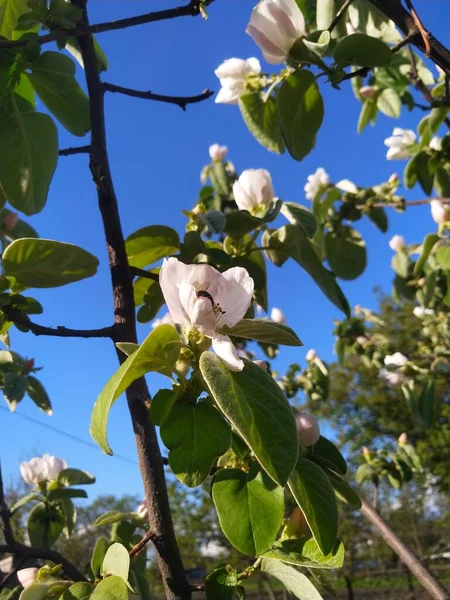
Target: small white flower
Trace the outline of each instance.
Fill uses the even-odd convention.
[[[305,19],[295,0],[261,0],[252,11],[250,21],[246,30],[260,48],[266,61],[271,64],[279,64],[285,62],[292,47],[296,40],[305,35]]]
[[[384,140],[384,144],[389,148],[386,155],[387,160],[398,160],[408,158],[410,155],[411,146],[416,142],[416,134],[411,130],[405,130],[396,126],[393,131],[393,135]]]
[[[209,152],[210,158],[214,161],[221,161],[227,156],[228,152],[228,147],[226,146],[222,146],[216,143],[210,146],[209,147]]]
[[[359,95],[364,99],[372,98],[376,95],[377,91],[377,88],[373,86],[362,86],[359,90]]]
[[[429,148],[430,148],[437,151],[441,151],[442,149],[442,141],[438,136],[434,136],[431,140],[429,144]]]
[[[19,581],[23,588],[27,588],[36,582],[39,568],[33,567],[28,568],[17,570],[17,577]]]
[[[413,310],[413,314],[418,318],[422,318],[424,316],[430,316],[435,314],[434,310],[426,308],[420,306],[416,306]]]
[[[399,183],[398,173],[394,173],[392,174],[391,174],[388,180],[388,183],[392,185],[398,185]]]
[[[434,199],[430,201],[431,213],[433,219],[437,224],[441,224],[446,222],[450,220],[450,206],[438,199]]]
[[[398,252],[404,248],[406,244],[405,238],[402,236],[397,234],[393,236],[389,242],[389,246],[394,252]]]
[[[361,335],[356,338],[356,342],[360,345],[363,346],[368,342],[368,338],[366,336],[362,335]]]
[[[357,194],[358,190],[357,186],[354,183],[347,179],[343,179],[336,183],[336,187],[341,190],[352,194]]]
[[[169,312],[166,312],[161,318],[157,319],[154,320],[151,324],[152,329],[154,329],[161,325],[167,324],[172,326],[176,326],[175,325]]]
[[[388,366],[400,367],[404,366],[408,361],[407,357],[403,355],[403,354],[399,352],[396,352],[392,355],[386,355],[384,359],[384,365],[390,367]]]
[[[299,443],[304,446],[311,446],[317,443],[320,437],[320,431],[317,419],[314,415],[304,413],[300,413],[295,416],[297,431],[297,435]]]
[[[136,511],[139,517],[143,519],[147,517],[148,512],[146,499],[144,498],[137,508]]]
[[[307,182],[304,187],[305,195],[308,200],[313,200],[316,195],[322,187],[326,187],[329,183],[329,177],[326,171],[322,168],[318,168],[315,173],[308,176],[307,178]]]
[[[224,61],[215,71],[215,75],[219,78],[222,87],[215,99],[215,103],[237,104],[240,96],[246,93],[246,83],[248,75],[258,75],[261,70],[261,66],[259,60],[255,58],[250,58],[246,60],[236,58],[232,58]]]
[[[285,324],[286,320],[285,316],[283,312],[280,308],[274,307],[271,311],[270,315],[270,319],[275,322],[281,324]]]
[[[317,354],[315,350],[314,349],[310,349],[306,354],[306,356],[305,357],[307,362],[314,362],[317,357]]]
[[[242,370],[244,365],[229,337],[220,333],[220,329],[225,326],[232,327],[242,320],[250,305],[254,288],[254,281],[243,267],[234,267],[221,273],[209,265],[186,265],[173,257],[164,260],[159,276],[161,289],[173,321],[182,326],[194,328],[212,340],[212,348],[231,370]]]
[[[275,198],[271,177],[269,171],[262,169],[248,169],[243,171],[238,180],[233,183],[233,193],[236,204],[240,210],[247,210],[255,214],[267,211],[267,209],[273,202]]]
[[[394,387],[399,385],[407,381],[406,376],[401,372],[394,372],[387,369],[382,368],[379,372],[379,377],[385,381],[389,387]]]
[[[22,477],[26,483],[35,485],[45,481],[52,481],[56,479],[61,471],[67,468],[67,462],[63,459],[47,454],[45,454],[41,457],[33,457],[30,461],[21,463],[20,470]]]
[[[398,439],[398,441],[399,445],[403,445],[408,443],[408,436],[406,432],[402,432],[404,433],[401,433]]]

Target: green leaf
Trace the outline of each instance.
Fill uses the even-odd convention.
[[[401,112],[402,103],[399,95],[394,89],[386,88],[379,94],[376,101],[378,109],[388,117],[397,118],[400,116]]]
[[[61,499],[69,498],[87,498],[88,496],[86,491],[81,489],[60,488],[58,489],[53,489],[48,492],[48,496],[49,500],[53,501]]]
[[[362,33],[355,33],[341,39],[334,48],[333,57],[340,68],[351,65],[363,67],[380,67],[387,66],[391,63],[392,54],[390,48],[383,42],[378,39],[374,38]]]
[[[94,50],[96,55],[98,72],[107,71],[109,67],[108,60],[106,55],[102,49],[96,38],[92,36],[94,46]],[[80,49],[78,42],[76,38],[67,38],[66,40],[65,49],[75,58],[82,68],[84,68],[83,62]]]
[[[16,225],[11,229],[7,230],[7,236],[13,240],[21,238],[26,237],[26,238],[39,237],[36,231],[32,226],[25,222],[19,219]],[[1,222],[7,216],[14,213],[6,208],[1,211],[0,218]]]
[[[328,478],[319,466],[305,458],[299,458],[296,467],[289,480],[289,487],[298,505],[302,511],[317,543],[324,555],[329,554],[336,544],[338,525],[338,509],[334,490]]]
[[[285,149],[277,116],[276,103],[273,96],[269,96],[264,102],[260,92],[253,92],[240,96],[238,104],[245,123],[252,134],[260,144],[270,151],[279,154],[284,153]]]
[[[366,127],[370,122],[375,120],[378,112],[377,104],[371,99],[365,99],[365,100],[362,106],[358,121],[357,128],[357,133],[360,134]]]
[[[149,582],[146,575],[143,573],[132,569],[130,572],[131,581],[134,589],[135,589],[140,599],[141,600],[152,600],[153,597],[150,590]]]
[[[48,115],[36,112],[29,112],[21,113],[17,109],[2,122],[0,130],[0,186],[5,197],[14,208],[28,215],[36,214],[41,211],[46,202],[49,187],[58,159],[58,136],[56,127],[52,119]]]
[[[350,315],[350,308],[348,302],[333,276],[322,264],[309,240],[305,235],[301,229],[293,225],[286,225],[274,232],[271,236],[269,241],[272,248],[281,252],[294,259],[314,280],[327,297],[341,310],[348,316]]]
[[[94,255],[75,245],[56,241],[36,238],[21,238],[10,244],[6,249],[3,255],[3,266],[6,274],[15,278],[17,284],[28,287],[45,288],[62,286],[92,276],[97,272],[98,260]]]
[[[316,142],[316,136],[321,126],[324,114],[323,101],[314,74],[306,69],[291,74],[284,80],[277,94],[277,108],[280,125],[286,145],[292,157],[299,161],[309,154]]]
[[[361,499],[358,495],[348,483],[340,476],[329,469],[325,467],[325,471],[335,491],[337,497],[342,501],[350,505],[353,509],[359,510],[362,504]]]
[[[422,243],[422,249],[421,253],[414,266],[413,274],[416,277],[420,275],[427,260],[433,248],[440,238],[437,234],[427,234]]]
[[[77,485],[86,485],[95,483],[96,479],[88,472],[73,468],[66,468],[59,472],[57,480],[58,484],[67,487]]]
[[[298,567],[319,568],[334,569],[342,567],[344,562],[344,545],[339,539],[330,553],[325,556],[321,551],[316,542],[313,538],[304,538],[300,539],[289,539],[275,544],[273,548],[264,553],[263,558],[278,560]]]
[[[216,458],[226,452],[231,444],[231,432],[228,424],[214,407],[204,402],[200,402],[194,405],[180,404],[175,405],[170,412],[170,418],[162,422],[160,432],[163,443],[169,450],[169,464],[176,476],[188,487],[196,487],[202,483],[208,475]]]
[[[230,212],[226,217],[227,221],[226,225],[223,231],[232,237],[239,238],[263,225],[263,220],[253,216],[246,210]]]
[[[430,195],[432,191],[434,175],[430,173],[429,164],[429,159],[428,154],[424,151],[420,151],[411,158],[407,164],[404,173],[404,184],[406,188],[411,189],[417,182],[419,182],[425,194]]]
[[[200,361],[200,370],[217,404],[237,432],[245,441],[261,465],[274,480],[281,485],[285,485],[296,463],[298,448],[295,422],[292,411],[286,398],[278,385],[268,373],[253,363],[246,362],[244,370],[237,372],[228,371],[218,357],[210,352],[203,352]],[[270,430],[270,440],[265,436]]]
[[[436,259],[440,267],[445,270],[450,270],[450,247],[442,246],[437,249],[436,255]]]
[[[208,574],[205,580],[205,592],[207,600],[233,600],[235,589],[237,585],[237,574],[235,570],[227,567],[218,567]]]
[[[263,559],[261,569],[264,572],[275,577],[284,584],[287,590],[300,600],[322,600],[322,596],[306,576],[294,567],[283,563],[277,560]]]
[[[113,543],[108,549],[105,555],[102,565],[102,571],[101,573],[103,577],[114,576],[118,576],[126,582],[128,581],[128,577],[130,564],[130,557],[127,549],[121,543]]]
[[[335,470],[344,475],[346,474],[347,470],[347,466],[346,462],[344,458],[336,446],[330,441],[326,438],[321,435],[319,439],[314,446],[313,452],[314,456],[319,456],[324,458],[328,460],[334,466]]]
[[[284,215],[291,224],[296,225],[303,228],[305,235],[310,238],[313,237],[317,227],[317,223],[313,213],[304,206],[291,202],[283,202],[280,212]]]
[[[381,207],[371,207],[367,215],[374,224],[381,232],[386,233],[388,229],[388,218],[385,209]]]
[[[109,540],[104,537],[99,537],[96,541],[92,554],[90,565],[93,574],[95,579],[100,578],[101,574],[101,569],[105,555],[110,545]]]
[[[51,582],[41,583],[35,582],[25,589],[22,592],[19,600],[41,600],[45,598],[49,589],[52,584]]]
[[[113,454],[107,440],[107,425],[109,412],[116,399],[137,379],[146,373],[154,371],[170,375],[179,354],[179,336],[175,328],[169,325],[161,325],[152,331],[142,343],[138,350],[128,357],[108,382],[95,402],[92,414],[90,432],[92,437],[105,453]]]
[[[115,511],[110,511],[101,515],[94,521],[93,526],[95,527],[99,527],[108,525],[122,521],[126,516],[124,512],[113,510]]]
[[[253,467],[248,474],[239,469],[221,469],[214,477],[212,487],[212,497],[215,505],[222,530],[232,545],[242,553],[253,556],[258,556],[270,548],[274,542],[281,526],[284,514],[284,496],[283,489],[277,485],[261,471]]]
[[[41,54],[31,65],[31,72],[27,73],[35,91],[47,108],[70,133],[77,136],[84,136],[90,129],[90,121],[89,100],[75,78],[75,63],[68,57],[58,52],[47,51]]]
[[[120,577],[113,575],[101,581],[95,588],[89,600],[128,600],[128,590],[126,582]]]
[[[153,397],[151,402],[150,415],[152,421],[154,425],[160,426],[170,413],[177,399],[177,397],[173,390],[167,389],[160,389]]]
[[[27,525],[27,530],[31,546],[44,547],[51,547],[58,537],[64,528],[65,520],[63,514],[57,507],[53,506],[46,507],[44,503],[40,502],[33,507],[29,514]]]
[[[406,279],[408,278],[409,268],[409,262],[408,255],[404,251],[400,251],[395,254],[391,261],[392,268],[401,278]]]
[[[336,9],[335,4],[335,0],[317,0],[316,5],[316,24],[318,30],[326,30],[330,25],[335,15]]]
[[[231,328],[225,327],[221,330],[222,334],[238,337],[255,340],[263,342],[271,343],[290,346],[302,346],[302,343],[294,331],[288,326],[265,319],[244,319]]]
[[[89,600],[90,597],[93,591],[93,587],[92,584],[85,582],[78,582],[70,586],[67,590],[66,589],[60,598],[60,600]]]
[[[431,427],[435,418],[435,377],[429,376],[423,387],[422,391],[418,399],[417,407],[417,411],[426,428],[427,427]]]
[[[161,225],[153,225],[138,230],[129,236],[126,241],[126,249],[129,262],[131,266],[142,268],[177,252],[180,247],[180,242],[179,237],[176,231],[169,227]]]
[[[39,495],[35,493],[31,493],[26,495],[21,498],[10,507],[10,512],[11,516],[21,508],[31,501],[40,499]]]
[[[10,40],[13,38],[13,32],[17,24],[19,16],[27,11],[27,4],[26,0],[0,0],[0,36]]]
[[[329,31],[325,30],[320,32],[318,31],[314,32],[310,37],[314,37],[315,41],[304,39],[303,42],[308,49],[316,54],[321,57],[325,55],[327,51],[330,41],[331,36]]]
[[[135,352],[139,348],[139,344],[131,342],[116,342],[116,347],[120,350],[127,356],[129,356]]]
[[[347,226],[341,226],[338,231],[327,231],[325,238],[325,244],[328,262],[333,272],[339,277],[345,280],[353,280],[363,274],[367,264],[367,256],[365,242],[357,231]]]
[[[33,376],[29,375],[27,378],[27,383],[28,383],[26,391],[28,395],[39,408],[49,416],[53,414],[51,403],[47,393],[41,382]]]

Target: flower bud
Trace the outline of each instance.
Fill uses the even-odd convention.
[[[320,437],[320,431],[317,419],[314,415],[303,413],[296,414],[297,435],[299,443],[304,446],[311,446],[317,443]]]
[[[148,512],[146,499],[144,498],[137,508],[136,512],[140,518],[145,519],[147,516]]]
[[[446,222],[450,220],[450,209],[449,205],[445,203],[438,199],[435,199],[430,201],[431,213],[433,219],[437,224],[441,224]]]
[[[285,527],[283,531],[283,538],[299,538],[305,535],[310,534],[310,530],[305,517],[303,513],[299,507],[296,507],[289,518],[285,523]]]
[[[247,210],[252,213],[265,212],[269,206],[273,203],[275,195],[270,174],[269,172],[263,169],[248,169],[243,171],[238,180],[233,183],[233,193],[236,204],[240,210]]]
[[[368,342],[368,338],[366,336],[362,335],[361,335],[356,338],[356,342],[360,345],[363,346]]]
[[[285,316],[283,312],[280,308],[274,307],[271,311],[270,316],[271,320],[277,323],[281,324],[285,324],[286,320]]]
[[[404,432],[399,436],[398,441],[399,445],[404,445],[408,443],[408,438],[407,433]]]
[[[36,582],[39,568],[33,567],[28,568],[17,570],[17,577],[21,585],[25,588],[30,586]]]
[[[399,183],[399,178],[397,173],[392,173],[388,180],[388,182],[389,184],[394,185],[398,185]]]
[[[8,230],[12,230],[17,225],[19,218],[18,213],[12,212],[4,216],[3,221],[4,227]]]
[[[393,236],[389,242],[389,246],[393,251],[398,252],[404,248],[406,244],[406,242],[403,236],[397,234]]]
[[[267,364],[265,361],[261,360],[253,360],[252,362],[259,367],[266,371],[267,371]]]
[[[221,161],[227,156],[228,152],[228,147],[226,146],[221,146],[217,143],[210,146],[209,147],[209,152],[210,158],[214,161]]]
[[[33,370],[35,363],[35,359],[28,359],[24,361],[24,368],[29,372]]]
[[[359,90],[359,95],[364,99],[368,99],[372,98],[376,95],[377,91],[377,88],[373,86],[362,86]]]
[[[307,362],[314,362],[317,357],[317,354],[315,350],[314,349],[310,349],[306,354],[306,358],[305,356]]]
[[[362,451],[363,454],[365,458],[370,458],[371,454],[371,452],[367,446],[363,446]]]

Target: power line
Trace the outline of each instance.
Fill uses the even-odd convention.
[[[93,449],[98,450],[98,446],[92,442],[79,437],[48,424],[42,422],[32,417],[16,412],[13,414],[34,424],[51,431],[59,434],[67,438]],[[114,453],[113,457],[124,462],[138,466],[138,462],[120,454]],[[0,405],[0,409],[12,414],[5,406]]]

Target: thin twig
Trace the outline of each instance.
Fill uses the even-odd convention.
[[[141,91],[116,85],[106,82],[103,85],[103,90],[114,93],[119,93],[128,96],[143,99],[150,100],[173,104],[178,106],[185,112],[187,105],[201,102],[211,97],[215,93],[211,90],[207,89],[200,94],[192,96],[173,96],[157,94],[150,91]]]
[[[367,76],[371,69],[370,67],[364,67],[357,69],[358,70],[346,74],[342,77],[340,81],[343,81],[352,79],[359,76],[363,78]]]
[[[347,10],[354,0],[346,0],[346,1],[343,5],[338,11],[336,15],[333,19],[328,28],[328,31],[331,33],[337,25]]]
[[[146,545],[151,539],[155,537],[155,533],[153,531],[149,530],[136,545],[131,548],[129,552],[129,556],[132,557],[139,553]]]
[[[159,282],[159,274],[157,273],[150,272],[140,268],[131,266],[130,270],[133,275],[137,277],[149,279],[154,281]]]
[[[62,326],[58,326],[55,328],[43,326],[31,321],[27,315],[22,312],[17,310],[10,306],[4,306],[2,309],[8,319],[18,325],[28,329],[37,336],[41,335],[54,337],[73,338],[114,338],[114,326],[110,326],[97,329],[73,329]]]
[[[143,14],[138,16],[121,19],[115,21],[96,24],[84,27],[80,27],[71,29],[59,29],[47,34],[37,37],[35,41],[41,45],[49,43],[57,40],[66,39],[70,37],[81,37],[93,34],[123,29],[149,23],[187,16],[196,16],[200,14],[200,0],[192,0],[186,5],[172,8]],[[29,40],[24,38],[17,40],[0,40],[0,49],[23,46]],[[210,0],[209,4],[214,0]]]
[[[205,590],[205,586],[202,584],[191,584],[191,586],[190,587],[192,592],[202,592]]]
[[[73,147],[59,150],[59,156],[69,156],[77,154],[85,153],[89,153],[90,151],[90,147],[91,146],[87,145],[85,146]]]
[[[438,200],[443,203],[450,203],[450,198],[437,198],[429,198],[417,200],[398,202],[387,203],[383,202],[378,202],[367,204],[355,205],[355,209],[356,208],[361,210],[369,208],[402,208],[410,206],[416,206],[430,204],[434,200]]]
[[[422,37],[425,47],[425,56],[429,59],[431,52],[429,37],[429,32],[425,28],[422,23],[413,5],[411,0],[405,0],[405,2],[410,11],[412,16],[419,31]]]

